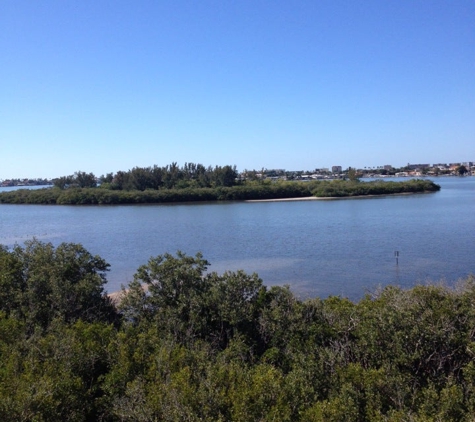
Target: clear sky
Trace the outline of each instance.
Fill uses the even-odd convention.
[[[0,0],[0,179],[27,177],[57,177],[81,170],[99,175],[135,167],[191,162],[213,165],[235,164],[238,169],[283,168],[289,170],[308,170],[335,165],[362,167],[394,164],[475,161],[475,0],[268,0],[194,0],[118,0]]]

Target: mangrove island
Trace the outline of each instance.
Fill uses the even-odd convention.
[[[429,180],[415,179],[400,182],[377,180],[369,182],[363,182],[350,172],[347,179],[301,181],[303,180],[280,180],[276,181],[254,177],[240,177],[235,166],[227,166],[206,167],[200,164],[187,163],[182,168],[173,163],[164,167],[135,168],[126,172],[121,171],[96,178],[93,173],[77,172],[73,175],[54,178],[54,186],[42,189],[22,189],[0,193],[0,203],[21,204],[90,205],[163,203],[275,199],[316,197],[321,198],[333,198],[431,192],[440,191],[440,186]]]

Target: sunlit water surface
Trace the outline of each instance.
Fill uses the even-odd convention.
[[[381,285],[396,284],[407,287],[419,282],[446,280],[449,284],[475,271],[475,177],[434,179],[443,187],[438,193],[355,199],[283,202],[246,202],[160,205],[116,206],[64,206],[0,205],[0,243],[9,246],[35,238],[57,245],[62,242],[82,243],[91,253],[100,255],[112,265],[106,288],[110,293],[132,280],[135,270],[152,256],[180,250],[193,255],[200,250],[211,264],[210,270],[220,272],[240,269],[258,273],[266,285],[290,285],[293,291],[302,297],[341,295],[356,299]],[[396,266],[395,251],[399,251],[399,264]]]

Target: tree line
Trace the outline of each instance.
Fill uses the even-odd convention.
[[[206,167],[201,164],[187,163],[183,166],[179,167],[175,161],[172,164],[160,167],[156,165],[149,167],[136,167],[127,171],[119,171],[115,173],[109,173],[98,178],[92,173],[88,173],[80,171],[68,176],[63,176],[53,180],[54,186],[63,189],[70,187],[89,188],[95,187],[99,184],[104,188],[115,190],[134,190],[143,191],[149,189],[155,190],[164,189],[197,188],[226,187],[233,186],[238,183],[238,174],[236,166],[225,165],[225,166]]]
[[[56,246],[34,240],[10,249],[0,246],[0,419],[7,421],[331,421],[471,421],[475,412],[475,278],[471,275],[453,289],[442,285],[418,285],[410,289],[389,286],[373,292],[356,302],[338,296],[303,300],[295,296],[288,287],[266,287],[258,275],[241,271],[218,274],[209,270],[210,265],[201,254],[190,256],[180,252],[155,256],[138,268],[131,282],[115,302],[104,293],[109,266],[100,256],[93,256],[82,245],[67,243]]]

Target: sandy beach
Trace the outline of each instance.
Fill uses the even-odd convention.
[[[325,200],[333,200],[354,199],[371,198],[388,196],[403,195],[408,195],[426,193],[432,193],[428,192],[422,191],[424,192],[409,192],[387,193],[379,195],[353,195],[349,196],[329,197],[312,197],[314,196],[307,197],[285,198],[264,199],[248,200],[243,201],[245,202],[272,202],[295,201],[302,201]]]
[[[323,197],[317,197],[309,196],[311,197],[307,197],[287,198],[282,198],[266,199],[246,200],[244,201],[247,202],[273,202],[292,201],[309,201],[313,200],[332,199],[337,199],[335,198],[327,197],[321,198]]]

